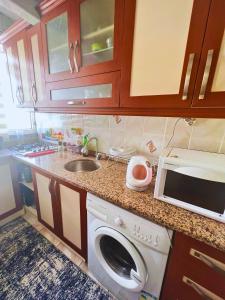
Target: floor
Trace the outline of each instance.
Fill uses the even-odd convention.
[[[28,212],[26,212],[26,214],[22,217],[29,223],[40,233],[47,239],[57,248],[69,259],[75,264],[80,267],[83,272],[87,274],[102,286],[102,284],[96,280],[96,278],[88,271],[88,267],[84,260],[80,257],[78,253],[77,253],[71,248],[67,245],[49,230],[43,225],[38,221],[37,217],[33,215]]]

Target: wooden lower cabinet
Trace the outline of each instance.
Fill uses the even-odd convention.
[[[210,300],[221,300],[225,299],[225,253],[180,233],[176,233],[174,239],[173,247],[170,254],[160,300],[201,300],[205,299]]]
[[[18,191],[18,185],[16,182],[16,170],[14,165],[11,160],[7,160],[1,161],[0,162],[0,215],[0,220],[2,220],[22,209],[22,206],[19,192]]]
[[[78,252],[82,257],[87,258],[87,226],[86,203],[86,191],[80,189],[72,185],[51,176],[41,171],[33,170],[33,178],[37,212],[39,221],[52,231],[72,248]]]
[[[39,221],[40,221],[51,230],[56,231],[56,230],[53,213],[54,197],[51,192],[52,178],[46,175],[44,175],[38,172],[33,173],[35,178],[34,181],[34,185],[36,197],[37,209]]]

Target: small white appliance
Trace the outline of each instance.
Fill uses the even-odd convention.
[[[131,189],[138,191],[143,191],[147,189],[152,179],[152,168],[150,162],[143,156],[133,156],[130,160],[128,164],[126,176],[126,186]]]
[[[170,239],[172,236],[172,231],[168,231],[164,228],[116,206],[93,195],[88,193],[87,198],[88,224],[88,266],[90,271],[97,280],[119,299],[124,300],[139,300],[142,294],[148,295],[148,299],[154,300],[159,299],[170,246]]]
[[[203,215],[222,222],[225,222],[225,155],[185,149],[173,148],[174,149],[167,150],[165,154],[160,157],[159,162],[157,175],[154,194],[155,198]]]

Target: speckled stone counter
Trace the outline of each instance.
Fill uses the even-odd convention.
[[[43,170],[59,178],[69,182],[94,194],[110,202],[158,224],[166,226],[166,227],[183,233],[191,237],[195,238],[225,252],[225,224],[221,223],[188,211],[184,209],[166,203],[153,198],[154,184],[152,183],[147,191],[143,192],[138,192],[130,190],[125,186],[126,165],[110,161],[99,161],[101,168],[92,172],[84,172],[72,173],[63,169],[66,162],[82,157],[78,155],[72,155],[68,153],[57,153],[49,155],[34,158],[14,157],[38,169]]]

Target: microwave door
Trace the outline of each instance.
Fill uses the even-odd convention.
[[[196,178],[203,179],[211,181],[220,182],[225,183],[225,173],[204,168],[196,167],[177,167],[179,168],[175,168],[173,171],[178,173]]]
[[[223,215],[225,208],[225,175],[221,172],[213,171],[213,170],[196,167],[177,167],[166,170],[165,179],[165,183],[163,192],[163,196],[175,200],[177,200],[186,204],[190,204],[200,208],[203,208]]]

